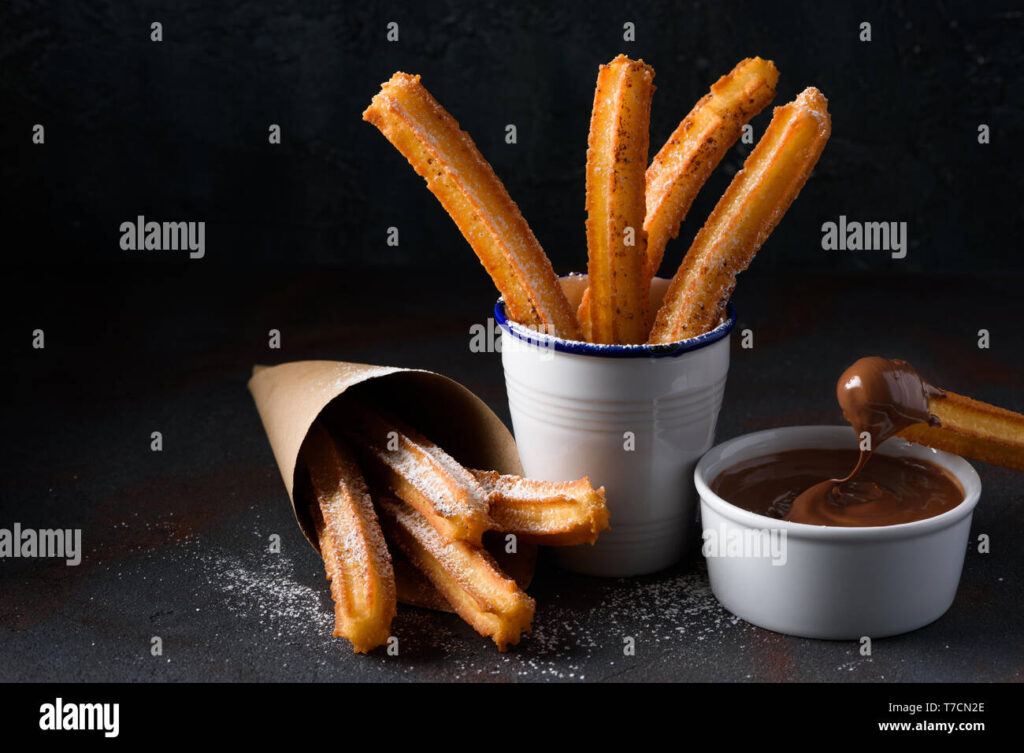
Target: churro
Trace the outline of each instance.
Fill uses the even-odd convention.
[[[908,440],[992,464],[1024,470],[1024,415],[978,401],[940,388],[928,382],[906,361],[875,356],[860,358],[844,371],[837,384],[837,398],[844,415],[859,436],[869,435],[872,448],[876,448],[890,436],[898,435]],[[854,474],[866,463],[870,453],[863,452]]]
[[[609,529],[609,516],[603,488],[595,490],[587,478],[561,483],[535,480],[489,471],[473,470],[473,474],[487,493],[491,516],[500,532],[513,533],[523,541],[540,545],[568,546],[595,542],[600,532]]]
[[[928,410],[939,424],[917,423],[897,434],[907,440],[991,464],[1024,471],[1024,415],[945,390],[943,395],[932,396],[928,401]]]
[[[586,178],[586,191],[589,303],[589,336],[594,342],[626,344],[643,343],[649,328],[647,299],[649,286],[644,278],[646,237],[643,228],[645,212],[645,171],[648,156],[650,107],[654,88],[652,67],[620,55],[608,64],[600,67],[594,101],[588,143]]]
[[[397,598],[400,603],[438,611],[455,612],[452,607],[420,570],[415,567],[399,549],[392,549],[391,554],[395,575]],[[510,549],[506,534],[493,531],[484,535],[484,549],[493,557],[501,572],[514,580],[521,589],[526,590],[532,582],[536,566],[538,547],[519,538],[515,543],[514,551]]]
[[[516,204],[470,137],[421,84],[420,77],[399,72],[386,82],[363,114],[363,118],[377,127],[410,163],[455,222],[491,277],[503,297],[509,316],[518,323],[539,328],[549,334],[568,339],[580,339],[580,333],[574,312],[567,301],[550,262]]]
[[[529,632],[536,604],[514,581],[503,574],[492,557],[484,550],[462,541],[447,541],[410,505],[382,496],[378,501],[384,527],[388,537],[430,581],[451,605],[456,612],[482,635],[490,637],[503,653],[509,644],[518,644],[522,632]]]
[[[314,422],[303,444],[300,461],[306,470],[311,494],[310,507],[335,607],[335,635],[343,636],[350,641],[355,652],[367,652],[388,641],[391,621],[396,613],[396,589],[391,560],[364,480],[355,462],[346,449],[338,445],[322,425]]]
[[[437,445],[411,428],[358,405],[352,405],[339,426],[351,438],[356,455],[370,479],[410,504],[447,540],[462,540],[480,546],[484,531],[493,528],[484,491],[474,476]]]
[[[825,97],[815,88],[809,86],[793,102],[775,109],[770,125],[696,237],[666,294],[648,341],[652,343],[668,343],[700,335],[717,326],[736,282],[736,275],[746,268],[805,184],[830,135],[831,125]]]
[[[739,139],[746,124],[774,99],[779,74],[773,62],[756,57],[746,59],[737,64],[731,72],[720,78],[682,121],[652,161],[646,172],[646,212],[644,228],[647,233],[646,262],[646,279],[650,280],[658,272],[667,243],[678,235],[680,227],[700,189],[728,151]]]

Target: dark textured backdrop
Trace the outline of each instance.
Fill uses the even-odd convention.
[[[1024,362],[1020,193],[1022,13],[1009,4],[887,3],[854,11],[837,3],[733,4],[587,2],[547,9],[521,3],[274,3],[273,8],[192,0],[151,3],[6,1],[0,5],[0,179],[4,233],[0,311],[0,526],[82,527],[85,557],[77,569],[49,560],[0,560],[0,680],[818,680],[1024,680],[1024,559],[1021,474],[977,464],[985,488],[972,531],[992,535],[991,554],[969,551],[957,601],[934,626],[878,643],[869,658],[854,643],[800,640],[755,628],[729,615],[712,597],[699,556],[645,579],[593,580],[542,567],[532,591],[539,601],[533,636],[503,657],[455,617],[403,609],[395,622],[403,657],[358,657],[330,633],[331,603],[321,562],[300,534],[246,385],[252,363],[327,358],[432,369],[464,383],[508,420],[500,355],[468,351],[469,327],[488,316],[497,294],[456,229],[411,169],[359,114],[382,81],[398,68],[417,72],[477,139],[561,270],[583,268],[583,175],[586,135],[597,65],[621,51],[646,58],[658,70],[652,141],[658,145],[713,80],[747,54],[774,58],[782,71],[778,103],[813,83],[829,96],[835,133],[813,180],[735,291],[738,325],[756,333],[752,351],[732,339],[731,368],[717,432],[718,440],[773,426],[841,421],[832,385],[849,362],[867,353],[906,358],[944,387],[1021,411]],[[838,215],[910,222],[913,247],[906,259],[821,252],[819,226]],[[204,260],[119,251],[118,225],[136,215],[210,222]],[[747,151],[738,145],[703,193],[669,258],[676,260]],[[399,249],[386,247],[383,230],[394,223],[403,230]],[[637,660],[623,662],[621,638],[637,636]],[[401,44],[383,42],[388,20],[401,22]],[[857,42],[857,23],[872,20],[875,42]],[[976,144],[978,122],[992,124],[992,145]],[[637,23],[637,43],[620,42],[624,20]],[[267,145],[267,125],[283,126],[283,145]],[[164,22],[165,42],[147,41],[152,20]],[[46,146],[29,143],[35,122],[46,124]],[[503,144],[506,122],[519,125],[519,145]],[[166,656],[149,654],[152,635],[165,639]],[[976,347],[980,328],[991,330],[991,349]],[[149,450],[153,430],[164,433],[163,452]],[[37,327],[47,333],[44,351],[30,346]],[[267,348],[270,328],[281,330],[281,349]],[[282,537],[281,555],[266,552],[271,534]]]
[[[427,86],[467,129],[506,184],[560,271],[585,266],[583,193],[586,138],[597,66],[622,51],[657,68],[651,147],[656,149],[711,83],[745,55],[771,57],[782,72],[776,105],[814,84],[830,98],[834,134],[811,183],[755,264],[762,268],[866,269],[890,274],[1022,271],[1019,157],[1024,89],[1021,3],[931,2],[838,3],[570,2],[276,2],[107,2],[14,0],[0,11],[0,96],[4,102],[2,180],[6,236],[29,239],[12,261],[154,260],[154,255],[124,253],[117,247],[119,222],[133,218],[206,220],[208,262],[290,261],[341,264],[455,264],[470,270],[471,250],[409,166],[360,114],[382,82],[396,69],[421,73]],[[880,254],[829,255],[820,250],[820,224],[841,214],[863,220],[904,220],[910,223],[911,255],[901,262]],[[700,197],[664,268],[679,257],[750,147],[735,147]],[[46,125],[46,147],[30,144],[31,125]],[[400,248],[384,245],[388,225],[402,229]],[[266,143],[270,122],[284,129],[280,147]],[[400,22],[400,43],[385,42],[385,24]],[[622,22],[636,22],[637,42],[622,42]],[[858,42],[858,24],[872,21],[874,41]],[[991,125],[992,144],[977,144],[978,123]],[[164,42],[148,41],[151,21],[164,24]],[[506,123],[518,125],[519,144],[504,144]],[[764,112],[754,123],[759,136],[770,116]]]

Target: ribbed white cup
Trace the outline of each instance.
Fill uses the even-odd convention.
[[[697,460],[712,446],[729,363],[729,334],[736,317],[730,307],[727,318],[717,329],[700,337],[666,346],[603,346],[545,337],[506,320],[500,300],[495,313],[503,332],[502,359],[514,432],[524,470],[531,477],[558,482],[588,476],[595,487],[605,486],[612,530],[603,532],[595,545],[556,549],[559,562],[568,569],[585,574],[620,577],[653,572],[672,565],[682,557],[688,540],[695,537],[697,495],[691,478]],[[587,282],[585,276],[562,278],[563,288],[575,306]],[[658,278],[652,282],[651,306],[659,305],[669,281]]]

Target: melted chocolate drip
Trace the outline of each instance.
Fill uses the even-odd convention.
[[[944,397],[945,393],[928,383],[905,361],[868,356],[857,361],[842,374],[837,385],[837,398],[847,421],[854,427],[860,441],[865,433],[870,441],[864,450],[796,450],[757,458],[727,470],[715,480],[713,489],[730,502],[746,509],[793,522],[838,526],[877,526],[904,523],[937,515],[961,503],[964,491],[947,471],[927,461],[871,455],[880,444],[913,424],[927,422],[937,426],[938,420],[928,411],[929,400]]]

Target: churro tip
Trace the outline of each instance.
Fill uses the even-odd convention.
[[[372,98],[370,104],[362,114],[362,120],[376,124],[380,118],[375,109],[382,106],[387,98],[389,91],[400,88],[419,86],[421,78],[420,74],[410,74],[397,70],[389,79],[381,84],[380,89]]]
[[[637,59],[633,59],[622,53],[607,63],[600,65],[600,69],[616,66],[627,66],[638,70],[653,80],[655,73],[655,69],[641,58]]]
[[[795,105],[822,112],[827,114],[828,101],[824,94],[817,88],[813,86],[809,86],[798,95],[794,101]]]
[[[400,71],[396,71],[388,80],[381,85],[382,90],[392,86],[411,85],[415,85],[419,83],[421,79],[421,74],[411,74]]]

